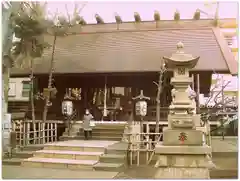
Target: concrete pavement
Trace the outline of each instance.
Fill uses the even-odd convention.
[[[2,178],[5,179],[111,179],[115,177],[118,173],[116,172],[96,171],[84,171],[76,170],[76,171],[64,169],[60,169],[40,168],[33,168],[17,166],[4,166],[6,165],[2,166]]]

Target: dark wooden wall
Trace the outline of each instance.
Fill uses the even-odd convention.
[[[51,100],[52,101],[52,105],[49,109],[48,119],[63,119],[61,111],[61,105],[67,88],[82,88],[82,101],[75,101],[74,103],[79,112],[80,117],[87,105],[86,104],[92,95],[91,91],[90,93],[91,88],[104,88],[105,80],[107,78],[107,87],[132,87],[132,97],[137,96],[140,92],[141,89],[144,90],[144,95],[151,97],[154,104],[157,92],[157,88],[153,81],[158,82],[159,73],[150,73],[147,72],[143,73],[123,73],[101,74],[69,74],[53,75],[54,85],[57,89],[56,98]],[[172,87],[170,84],[170,81],[172,74],[171,72],[167,72],[164,81],[166,86],[164,88],[162,92],[161,99],[161,105],[164,107],[168,107],[171,101],[171,96],[170,92]],[[200,93],[208,94],[211,82],[211,72],[199,72],[200,76]],[[43,90],[43,88],[47,87],[48,81],[48,75],[36,75],[37,84],[37,88],[41,93]],[[36,109],[37,113],[36,115],[37,119],[42,119],[42,112],[44,104],[44,100],[36,100]],[[197,87],[196,80],[195,82],[195,92]]]

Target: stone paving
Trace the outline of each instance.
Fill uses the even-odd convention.
[[[225,140],[221,140],[223,139],[220,137],[213,137],[212,140],[212,146],[213,152],[238,152],[238,139],[237,137],[233,137],[225,138]]]
[[[39,168],[30,168],[18,166],[2,166],[2,178],[5,179],[111,179],[115,177],[118,173],[116,172],[96,171],[80,171],[78,170],[76,171],[64,169],[59,169]]]
[[[49,179],[53,178],[55,179],[59,178],[64,179],[71,179],[75,178],[82,179],[109,179],[113,178],[122,179],[129,179],[133,178],[138,179],[148,179],[152,177],[156,171],[156,169],[152,167],[148,166],[142,166],[137,168],[135,167],[130,168],[121,173],[114,172],[90,171],[77,171],[60,169],[38,168],[26,168],[18,166],[2,166],[2,177],[5,179],[45,179]],[[231,138],[227,138],[223,140],[219,137],[213,137],[212,142],[213,148],[213,152],[231,153],[238,152],[238,139],[235,137]],[[224,157],[214,161],[218,167],[222,168],[237,167],[237,158],[226,159]],[[91,145],[92,144],[98,145],[97,141],[92,141]],[[111,144],[114,142],[106,142],[106,146]],[[77,142],[71,141],[72,144]]]
[[[63,141],[52,143],[46,144],[44,145],[51,146],[63,146],[76,147],[74,146],[81,147],[108,147],[110,145],[114,145],[112,144],[119,142],[117,141],[106,141],[100,140],[102,141],[96,140],[71,140],[67,141]]]

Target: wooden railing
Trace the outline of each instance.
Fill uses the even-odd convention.
[[[162,137],[162,133],[151,133],[147,132],[149,133],[139,133],[133,134],[129,133],[125,133],[126,136],[127,134],[128,152],[128,157],[130,166],[131,166],[135,163],[138,167],[140,165],[141,153],[144,153],[145,155],[145,164],[147,164],[148,165],[151,161],[155,152],[155,147],[158,142],[159,144],[159,142]],[[142,139],[133,139],[133,137],[141,137],[144,136],[145,138],[141,140]],[[153,140],[149,138],[152,136],[156,137],[158,139]],[[132,141],[133,140],[135,141]]]
[[[57,141],[57,132],[58,124],[63,122],[61,121],[50,121],[44,122],[39,120],[34,122],[31,120],[12,120],[12,131],[16,133],[16,146],[23,147],[32,144],[43,144]]]

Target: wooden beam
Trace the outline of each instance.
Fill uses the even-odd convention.
[[[84,25],[88,24],[87,23],[84,19],[85,18],[81,17],[80,18],[79,24]]]
[[[234,52],[238,52],[238,48],[231,48],[231,51]]]
[[[141,18],[138,12],[135,12],[134,15],[135,22],[141,22]]]
[[[200,20],[200,10],[198,8],[194,14],[194,15],[193,19],[198,20]]]
[[[196,76],[197,90],[197,102],[196,100],[197,111],[196,111],[198,115],[200,112],[200,76],[198,73]]]
[[[222,22],[220,19],[220,28],[229,28],[229,29],[233,28],[237,28],[238,27],[236,19],[234,20],[233,20],[226,22]]]
[[[226,37],[232,37],[237,36],[237,31],[229,32],[222,31],[222,32],[225,38]]]
[[[115,14],[115,19],[117,24],[121,24],[122,22],[122,20],[120,16],[116,13]]]
[[[220,29],[218,28],[213,28],[213,32],[220,47],[223,55],[228,66],[229,70],[232,75],[237,75],[238,73],[238,65],[232,52],[229,50],[229,46],[228,46],[224,37],[222,34]]]
[[[174,14],[174,19],[175,21],[179,21],[180,19],[180,14],[178,10],[176,10],[176,12]]]
[[[156,21],[160,21],[160,15],[158,11],[155,11],[154,14],[154,20]]]
[[[104,22],[102,18],[97,14],[95,16],[97,23],[98,24],[104,24]]]

